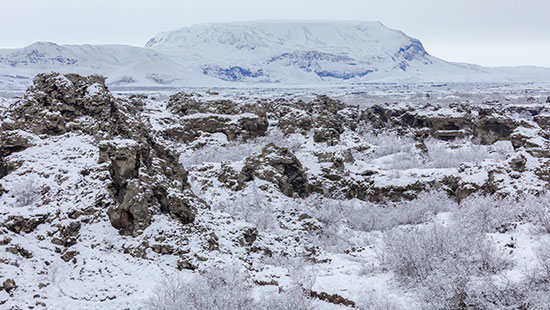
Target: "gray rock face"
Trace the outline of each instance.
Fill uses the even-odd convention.
[[[73,74],[64,75],[53,73],[38,75],[24,97],[9,110],[7,120],[2,122],[2,134],[0,134],[0,177],[9,172],[3,157],[31,146],[31,142],[19,133],[23,131],[41,135],[58,135],[70,132],[92,135],[100,149],[99,164],[107,162],[112,182],[110,188],[113,200],[112,205],[107,212],[113,226],[124,234],[137,235],[151,223],[152,215],[156,213],[166,213],[186,224],[194,221],[196,211],[195,206],[205,206],[189,189],[186,170],[179,164],[176,156],[151,135],[140,115],[142,104],[139,98],[129,100],[115,99],[105,85],[105,78],[98,76],[85,77]],[[27,232],[34,229],[23,220],[12,225],[14,230]]]
[[[13,122],[3,123],[3,130],[21,129],[38,134],[59,135],[71,130],[70,122],[82,116],[92,116],[97,119],[108,119],[111,114],[111,109],[114,103],[114,99],[105,86],[105,78],[98,76],[83,77],[75,74],[62,75],[56,73],[40,74],[35,77],[33,84],[27,91],[24,98],[17,103],[11,112]]]
[[[112,224],[124,234],[136,235],[151,224],[152,215],[159,212],[166,213],[186,224],[194,221],[196,210],[194,206],[203,204],[188,188],[187,173],[172,153],[155,143],[137,143],[132,140],[113,140],[104,142],[100,146],[100,162],[110,162],[110,173],[113,184],[111,192],[115,200],[115,206],[109,209],[108,214]]]
[[[264,136],[268,127],[268,122],[265,109],[260,105],[254,105],[246,104],[240,105],[228,100],[212,101],[206,101],[206,102],[194,100],[191,95],[184,93],[178,93],[171,96],[167,107],[173,113],[182,117],[178,126],[168,129],[165,133],[165,137],[169,139],[184,142],[191,142],[203,133],[224,133],[229,141],[233,141],[239,138],[244,140],[251,139],[261,136]]]
[[[340,101],[332,99],[323,95],[318,97],[310,103],[306,103],[302,101],[293,102],[279,101],[275,101],[268,104],[268,110],[274,117],[278,119],[277,125],[284,134],[297,133],[306,133],[314,128],[314,142],[326,143],[332,146],[337,144],[340,138],[340,134],[347,128],[355,131],[359,118],[359,112],[357,107],[349,106]]]
[[[296,196],[301,197],[306,197],[310,192],[310,187],[304,170],[298,159],[288,149],[276,146],[272,143],[264,147],[261,155],[249,157],[245,160],[245,164],[241,171],[238,181],[241,186],[256,177],[276,184],[282,193],[290,197]]]

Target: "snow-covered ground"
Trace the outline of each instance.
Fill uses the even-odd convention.
[[[112,195],[115,165],[101,159],[102,135],[90,131],[95,113],[72,119],[65,132],[53,134],[36,132],[43,127],[12,118],[21,106],[19,99],[0,99],[3,159],[0,174],[0,282],[0,306],[9,309],[194,309],[204,294],[233,310],[239,302],[247,309],[346,309],[353,306],[363,309],[500,309],[507,308],[544,309],[548,304],[548,246],[550,229],[548,197],[549,131],[544,122],[550,114],[547,89],[539,85],[506,84],[378,85],[352,87],[264,89],[231,88],[189,89],[175,97],[173,91],[143,90],[137,95],[123,89],[114,89],[117,110],[138,112],[119,121],[121,127],[135,119],[145,126],[149,139],[175,153],[188,174],[189,189],[205,203],[198,204],[193,224],[184,224],[165,213],[152,211],[152,221],[140,234],[122,235],[111,223],[108,209],[120,207]],[[104,94],[100,86],[82,102],[97,102]],[[14,150],[14,137],[22,137],[27,146]],[[125,147],[142,144],[109,138]],[[174,294],[174,308],[170,308],[168,294]],[[22,101],[40,97],[36,91]],[[100,130],[112,130],[97,120]],[[222,304],[214,304],[203,309],[219,309]],[[16,289],[4,280],[14,280]]]

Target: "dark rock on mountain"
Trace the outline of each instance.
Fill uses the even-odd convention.
[[[9,294],[11,294],[13,290],[14,290],[18,287],[16,283],[13,279],[7,279],[3,282],[2,286],[5,291]]]

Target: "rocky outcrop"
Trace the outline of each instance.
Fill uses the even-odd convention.
[[[307,103],[303,101],[291,102],[276,100],[267,104],[269,113],[277,120],[277,127],[285,134],[296,133],[300,133],[304,134],[312,130],[314,141],[320,143],[326,143],[329,145],[336,145],[339,141],[341,133],[347,128],[353,131],[357,128],[359,117],[359,111],[357,107],[346,105],[341,101],[332,99],[324,95],[320,95],[311,102]]]
[[[11,121],[3,123],[3,130],[9,130],[22,129],[36,134],[59,135],[71,130],[75,127],[81,130],[87,130],[79,127],[71,121],[86,116],[91,116],[97,119],[108,120],[111,115],[114,99],[105,86],[105,77],[95,76],[84,77],[74,74],[63,75],[55,73],[37,75],[33,81],[33,85],[28,89],[23,99],[19,101],[11,111]]]
[[[179,163],[177,157],[151,134],[146,123],[140,116],[143,105],[141,97],[132,97],[127,100],[115,99],[105,85],[105,78],[98,76],[85,77],[74,74],[63,75],[55,73],[38,75],[34,80],[34,85],[29,88],[23,99],[19,100],[8,113],[8,118],[2,122],[2,132],[0,139],[0,158],[33,145],[22,133],[42,135],[58,135],[70,132],[92,135],[99,147],[99,164],[105,163],[111,177],[110,191],[112,195],[113,202],[107,212],[113,226],[124,234],[137,235],[151,223],[152,215],[156,213],[166,213],[186,224],[194,221],[197,206],[205,206],[191,191],[187,182],[187,172]],[[29,232],[33,230],[23,220],[12,225],[13,230]],[[0,170],[1,175],[7,173],[2,159]],[[254,126],[246,123],[244,129],[250,129]]]
[[[476,127],[475,125],[474,135],[481,138],[483,143],[490,144],[498,140],[509,140],[512,133],[518,126],[515,120],[510,118],[499,115],[492,109],[481,109],[479,113],[479,117],[476,121]]]
[[[7,175],[10,171],[8,164],[4,158],[2,157],[0,157],[0,179]],[[1,189],[0,191],[1,193]]]
[[[310,192],[310,188],[306,174],[299,160],[286,148],[276,146],[273,142],[264,147],[260,155],[250,157],[245,160],[245,164],[240,173],[238,182],[241,187],[256,177],[263,180],[270,182],[278,186],[279,190],[288,197],[306,197]]]
[[[177,160],[176,156],[156,143],[146,144],[138,143],[133,140],[113,140],[103,142],[100,146],[100,162],[110,162],[109,169],[113,184],[111,191],[116,205],[107,211],[112,224],[124,234],[138,234],[150,225],[153,214],[159,212],[168,214],[185,224],[194,222],[196,211],[195,206],[204,205],[190,190],[187,181],[187,173]]]
[[[33,144],[28,137],[24,136],[21,131],[2,131],[0,134],[0,158],[7,156],[15,152],[21,151],[29,147],[33,146]]]
[[[261,105],[239,104],[229,100],[209,101],[200,101],[195,99],[193,95],[184,93],[178,93],[170,97],[167,107],[174,114],[179,115],[178,124],[166,129],[164,133],[165,138],[183,142],[188,142],[192,141],[204,133],[224,133],[229,141],[233,141],[239,139],[252,139],[260,136],[264,136],[268,127],[268,122],[265,109]]]
[[[38,225],[42,224],[46,221],[47,217],[46,215],[38,215],[33,217],[13,216],[9,216],[7,220],[3,225],[5,227],[10,231],[18,234],[23,233],[30,233],[34,231]]]

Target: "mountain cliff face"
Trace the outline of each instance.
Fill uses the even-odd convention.
[[[399,31],[390,29],[378,22],[319,22],[264,21],[235,23],[199,25],[162,33],[149,40],[144,48],[119,45],[60,45],[40,42],[21,49],[0,49],[0,89],[22,89],[30,84],[33,76],[42,72],[57,71],[62,73],[99,74],[106,76],[108,85],[144,86],[226,86],[233,82],[295,84],[345,84],[361,82],[393,82],[406,83],[429,82],[533,82],[550,80],[550,68],[486,68],[474,65],[450,63],[430,55],[419,40],[410,37]]]

